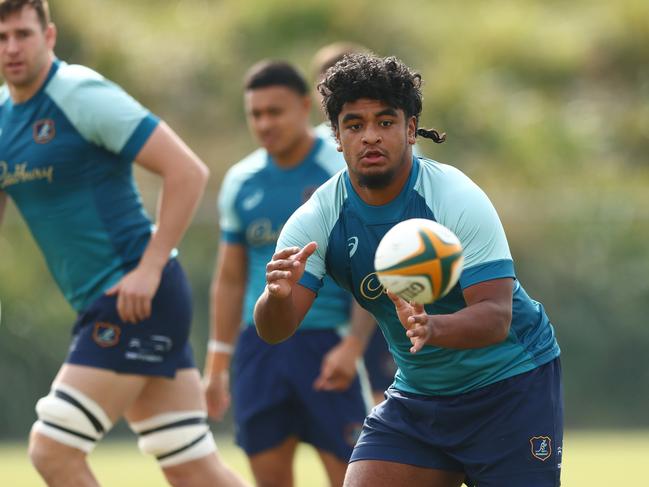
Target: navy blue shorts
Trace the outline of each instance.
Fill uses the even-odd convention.
[[[367,371],[372,391],[384,391],[388,389],[393,382],[397,368],[380,328],[377,326],[375,331],[368,344],[364,356],[364,361]]]
[[[233,383],[232,390],[237,442],[249,456],[277,446],[290,436],[295,436],[319,449],[330,453],[347,462],[360,432],[367,411],[358,376],[347,391],[340,392],[324,392],[314,390],[313,383],[319,375],[323,356],[341,340],[336,330],[309,330],[299,331],[286,341],[276,345],[269,345],[258,337],[254,326],[248,326],[241,333],[232,362]]]
[[[156,376],[174,377],[177,370],[195,367],[188,339],[192,314],[190,285],[177,259],[171,259],[164,268],[160,284],[152,302],[152,313],[148,319],[134,324],[121,321],[117,312],[116,305],[117,296],[102,296],[96,300],[85,310],[79,314],[72,332],[73,337],[65,363],[96,367],[122,373]]]
[[[424,396],[406,393],[390,388],[387,392],[387,400],[374,408],[366,420],[350,461],[369,460],[383,460],[427,468],[465,472],[468,486],[491,487],[555,487],[560,485],[560,477],[563,431],[563,401],[560,359],[556,359],[533,370],[468,393],[452,396]]]

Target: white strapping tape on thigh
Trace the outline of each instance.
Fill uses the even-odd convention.
[[[49,394],[38,401],[36,405],[38,420],[34,424],[32,429],[37,432],[66,445],[76,448],[88,453],[93,449],[95,445],[112,427],[112,423],[102,408],[98,404],[83,393],[71,386],[60,383],[53,385]]]
[[[163,468],[180,464],[206,456],[216,450],[216,445],[207,423],[207,417],[204,411],[197,410],[193,411],[171,412],[158,415],[142,421],[131,423],[131,427],[139,436],[138,446],[143,453],[151,454],[155,456]]]

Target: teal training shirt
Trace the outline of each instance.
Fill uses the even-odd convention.
[[[265,149],[259,149],[230,168],[224,179],[219,199],[221,239],[226,242],[244,245],[246,252],[248,269],[243,314],[244,324],[253,325],[253,314],[255,303],[264,290],[266,281],[266,264],[271,260],[279,234],[285,222],[298,207],[310,198],[314,191],[334,174],[344,168],[344,160],[328,138],[318,136],[309,154],[297,166],[286,169],[278,166]],[[350,295],[329,279],[318,292],[318,299],[301,324],[300,329],[331,329],[346,324],[349,320]]]
[[[310,241],[316,241],[319,247],[307,262],[306,271],[300,284],[317,292],[326,273],[352,293],[358,302],[375,316],[385,336],[398,367],[394,384],[398,390],[427,395],[452,395],[470,391],[533,369],[557,357],[560,353],[553,329],[541,304],[531,299],[516,280],[513,294],[513,313],[509,336],[502,343],[478,349],[458,350],[425,345],[417,354],[410,353],[411,343],[396,315],[394,307],[376,277],[373,265],[376,247],[385,233],[398,222],[412,218],[425,218],[436,221],[451,229],[463,244],[465,261],[460,280],[447,296],[425,308],[428,314],[449,314],[467,307],[461,290],[484,281],[502,278],[515,278],[514,266],[504,231],[496,211],[483,191],[458,169],[426,159],[414,157],[410,177],[400,194],[390,203],[380,206],[369,206],[357,195],[351,184],[347,171],[337,174],[326,183],[291,217],[282,230],[277,247],[303,246]]]
[[[23,103],[13,103],[6,85],[0,88],[0,189],[10,196],[23,216],[44,256],[51,273],[66,298],[77,311],[81,311],[137,264],[151,235],[151,222],[144,210],[132,176],[132,162],[160,121],[116,85],[88,68],[55,60],[43,86],[33,97]]]

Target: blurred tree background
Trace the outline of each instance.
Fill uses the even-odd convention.
[[[213,174],[203,204],[181,247],[182,260],[194,285],[195,316],[192,340],[201,366],[208,329],[208,289],[218,241],[216,198],[224,171],[256,146],[247,132],[241,100],[241,79],[248,66],[263,57],[282,58],[296,63],[308,77],[311,56],[325,43],[340,40],[358,41],[381,55],[397,55],[423,74],[425,102],[422,124],[448,132],[448,142],[440,147],[421,140],[421,150],[436,160],[458,166],[486,190],[499,211],[508,235],[520,278],[529,293],[546,305],[562,346],[566,401],[566,423],[569,428],[649,428],[649,368],[645,354],[649,348],[649,167],[649,3],[645,0],[598,1],[512,0],[446,2],[411,0],[404,2],[373,0],[269,0],[259,1],[204,0],[51,0],[52,15],[59,29],[58,56],[69,62],[88,65],[116,82],[169,123],[209,165]],[[0,438],[25,438],[34,417],[33,405],[46,391],[66,353],[74,315],[53,283],[37,248],[12,204],[0,232],[0,298],[3,304],[0,331]],[[155,178],[138,171],[138,181],[151,213],[159,185]],[[320,121],[314,108],[314,124]]]

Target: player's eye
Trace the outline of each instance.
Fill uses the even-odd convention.
[[[380,126],[383,127],[388,127],[392,125],[393,125],[394,122],[391,120],[381,120],[379,123]]]

